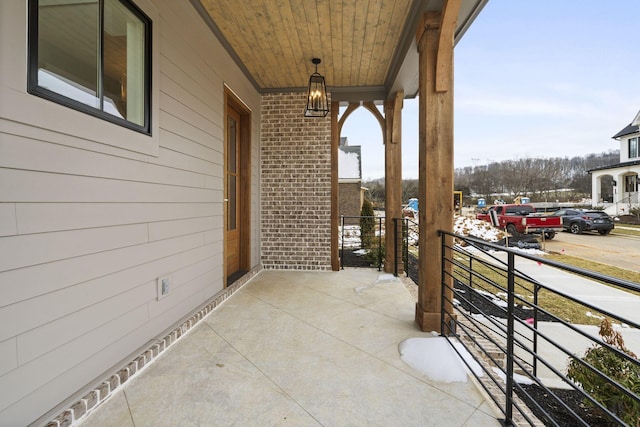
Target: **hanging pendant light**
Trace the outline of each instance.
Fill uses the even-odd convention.
[[[325,81],[324,77],[318,73],[317,68],[321,61],[319,58],[313,58],[311,63],[315,64],[315,72],[311,74],[309,80],[307,102],[304,114],[305,117],[324,117],[328,114],[329,110]]]

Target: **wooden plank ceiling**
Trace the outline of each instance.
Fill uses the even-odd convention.
[[[268,90],[305,87],[314,68],[311,59],[318,56],[322,61],[317,70],[325,77],[329,87],[380,87],[384,85],[399,45],[406,21],[413,18],[410,13],[413,0],[199,0],[207,13],[235,54],[261,90]]]

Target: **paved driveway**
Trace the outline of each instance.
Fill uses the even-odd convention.
[[[636,271],[640,271],[640,236],[615,235],[615,229],[613,234],[602,236],[596,233],[586,233],[579,235],[574,235],[567,232],[557,233],[553,240],[545,242],[547,251],[551,251],[574,256],[581,258],[600,262],[618,267]]]

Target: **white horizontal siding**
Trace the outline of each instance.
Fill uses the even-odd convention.
[[[177,152],[215,164],[223,164],[223,153],[188,139],[183,136],[164,130],[162,130],[160,134],[160,144],[163,148]]]
[[[144,243],[148,242],[148,231],[145,225],[141,224],[58,232],[13,236],[0,239],[0,251],[3,255],[0,259],[0,271],[8,270],[90,254]]]
[[[41,141],[13,136],[0,135],[0,167],[33,171],[50,172],[61,174],[95,177],[181,186],[202,187],[204,182],[204,177],[211,167],[211,163],[205,162],[207,166],[197,168],[180,167],[166,162],[168,166],[161,166],[137,160],[133,160],[82,150]],[[199,158],[192,161],[200,163]]]
[[[190,235],[148,243],[141,246],[131,247],[63,260],[5,272],[0,275],[0,287],[3,293],[2,304],[8,305],[47,294],[54,299],[56,291],[71,292],[60,297],[61,302],[80,305],[93,303],[104,294],[108,297],[124,291],[133,283],[139,283],[152,276],[154,272],[161,274],[189,263],[205,258],[212,248],[203,247],[204,239],[202,235]],[[74,286],[89,287],[81,296],[75,295]],[[51,306],[46,312],[54,312],[59,308]],[[90,289],[94,280],[99,281],[95,289]]]
[[[212,217],[166,221],[150,223],[148,226],[149,230],[149,240],[152,241],[165,239],[185,235],[204,232],[216,228],[222,228],[222,218],[210,216]]]
[[[8,236],[12,235],[17,234],[16,209],[16,205],[13,203],[0,203],[0,236]]]
[[[22,365],[80,336],[93,331],[111,320],[124,316],[129,312],[145,304],[151,300],[156,288],[156,282],[153,280],[105,300],[50,322],[45,323],[18,336],[17,342],[18,352],[18,363]]]
[[[94,330],[92,334],[85,334],[78,337],[68,344],[55,349],[21,367],[10,372],[0,378],[0,389],[13,391],[9,393],[0,393],[0,408],[4,408],[29,395],[32,391],[53,380],[63,373],[73,369],[75,365],[89,358],[120,338],[142,326],[148,319],[148,312],[146,306],[142,306],[111,321]]]
[[[222,192],[204,188],[178,187],[170,185],[97,178],[93,177],[66,175],[52,173],[5,169],[0,169],[0,202],[98,202],[103,203],[140,202],[151,203],[155,202],[174,203],[190,202],[195,203],[208,203],[221,200]]]
[[[12,338],[7,340],[0,342],[0,376],[18,367],[17,356],[17,338]]]
[[[26,94],[26,55],[20,41],[0,50],[0,163],[0,283],[0,389],[13,391],[0,394],[0,424],[27,425],[78,391],[223,289],[223,251],[224,83],[228,84],[254,112],[252,124],[252,261],[259,262],[258,228],[259,148],[259,96],[190,5],[167,0],[134,0],[154,21],[153,135],[149,137]],[[1,0],[0,41],[18,33],[18,40],[26,40],[26,9],[23,0]],[[167,273],[171,276],[170,294],[160,300],[156,299],[156,278]]]
[[[188,264],[184,263],[178,266],[175,259],[180,255],[174,255],[173,259],[158,260],[123,271],[119,271],[82,283],[8,305],[0,309],[0,341],[20,334],[72,313],[114,297],[135,287],[154,280],[159,276],[172,271],[176,271]],[[204,249],[202,255],[196,251],[190,255],[200,255],[209,258],[218,253],[214,245],[210,245]],[[156,297],[155,288],[148,297],[151,299]],[[29,317],[23,314],[29,312]],[[19,322],[14,319],[21,318]],[[216,287],[220,285],[211,284]]]
[[[24,203],[12,204],[5,204],[12,207],[11,211],[15,211],[20,218],[17,228],[21,234],[27,234],[60,230],[67,230],[98,227],[106,227],[121,224],[132,224],[165,221],[200,218],[213,215],[218,216],[222,215],[222,202],[217,203],[65,203]],[[0,203],[0,213],[4,205]]]

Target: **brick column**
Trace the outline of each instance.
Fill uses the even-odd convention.
[[[303,116],[307,93],[275,93],[263,95],[261,110],[261,248],[262,264],[265,269],[328,270],[331,266],[331,127],[330,115],[324,118],[308,118]]]

